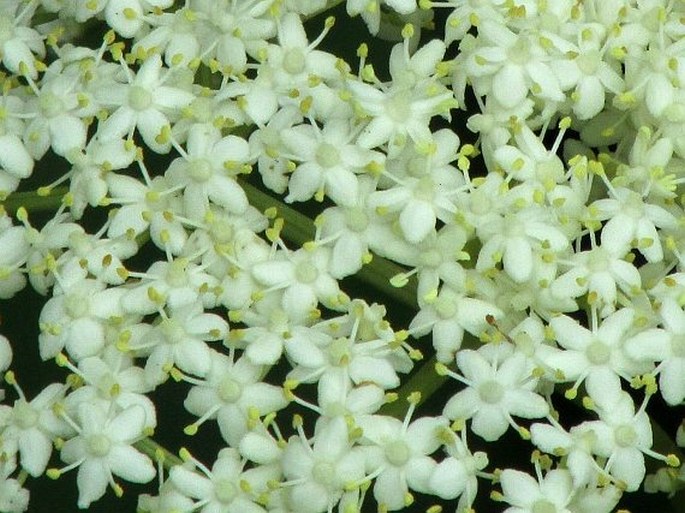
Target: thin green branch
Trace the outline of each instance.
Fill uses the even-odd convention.
[[[56,211],[61,205],[63,201],[64,195],[68,193],[68,187],[59,187],[54,189],[50,190],[48,194],[39,195],[37,191],[16,192],[11,194],[2,202],[2,206],[8,214],[14,215],[19,208],[23,207],[30,212],[35,212]]]

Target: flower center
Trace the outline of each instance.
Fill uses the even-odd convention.
[[[181,324],[177,321],[173,319],[167,319],[161,322],[162,331],[165,337],[166,341],[170,344],[175,344],[180,343],[186,339],[187,335],[185,330]]]
[[[197,159],[190,162],[188,166],[188,171],[192,179],[197,182],[206,182],[212,175],[212,167],[208,160],[204,159]]]
[[[336,401],[326,405],[325,410],[325,415],[329,417],[335,417],[344,415],[348,413],[346,406],[341,401]]]
[[[336,147],[329,143],[321,143],[318,147],[316,153],[316,160],[319,165],[324,168],[330,168],[335,166],[339,164],[341,160],[339,151]]]
[[[601,60],[601,56],[597,50],[593,50],[588,52],[577,57],[576,62],[579,68],[584,74],[589,75],[594,75],[597,71],[599,67]]]
[[[362,232],[368,227],[369,221],[368,217],[364,211],[360,208],[353,208],[347,210],[345,214],[346,223],[349,230],[357,233]]]
[[[424,267],[431,268],[436,268],[442,263],[443,259],[442,254],[437,249],[433,248],[434,249],[429,249],[422,253],[419,258],[421,263]]]
[[[61,99],[54,94],[50,92],[46,92],[42,94],[41,93],[39,103],[41,111],[46,118],[52,118],[65,111],[64,103]]]
[[[173,287],[177,288],[182,287],[187,285],[187,279],[186,266],[187,262],[182,259],[178,259],[170,263],[166,272],[166,282]]]
[[[386,445],[384,450],[386,459],[393,465],[400,467],[406,464],[410,457],[410,453],[409,448],[403,440],[396,440]]]
[[[523,224],[518,217],[509,215],[505,215],[505,223],[504,232],[510,240],[514,238],[521,237],[525,237],[525,229]]]
[[[227,244],[234,240],[234,232],[232,224],[224,219],[215,221],[211,225],[211,232],[213,240],[216,244]]]
[[[312,469],[312,476],[316,482],[320,484],[325,486],[329,486],[333,484],[335,479],[335,467],[331,463],[324,461],[315,464]]]
[[[237,494],[237,490],[235,485],[229,480],[225,478],[215,480],[215,495],[219,502],[226,504],[232,502]]]
[[[414,197],[418,199],[423,200],[430,202],[434,197],[436,188],[435,184],[433,180],[430,176],[422,176],[418,181],[415,187],[414,192]]]
[[[109,452],[111,447],[111,443],[108,437],[102,434],[96,434],[91,436],[87,439],[87,443],[88,451],[93,455],[97,457],[102,457],[106,456]]]
[[[634,446],[637,440],[637,435],[633,427],[625,424],[618,427],[614,430],[615,443],[621,447],[629,447]]]
[[[286,50],[283,59],[283,67],[285,71],[291,74],[295,75],[303,72],[305,68],[305,58],[304,54],[301,49],[297,48],[291,48],[293,49]]]
[[[500,402],[503,397],[505,392],[503,387],[496,381],[492,380],[488,380],[480,385],[478,389],[479,396],[482,401],[489,404],[495,404]]]
[[[297,280],[301,283],[307,284],[312,283],[317,279],[318,275],[318,271],[314,265],[307,261],[303,261],[296,265],[295,273]]]
[[[129,91],[128,98],[128,103],[131,108],[137,111],[142,111],[150,107],[152,103],[152,95],[149,91],[144,88],[140,86],[132,86]]]
[[[348,365],[350,358],[350,341],[346,338],[343,337],[336,339],[329,345],[328,350],[328,354],[330,355],[332,362],[336,365]]]
[[[36,425],[40,416],[33,407],[24,400],[18,400],[13,409],[13,417],[14,423],[22,429],[27,429]]]
[[[222,381],[218,389],[218,394],[222,401],[226,403],[235,403],[241,397],[242,393],[242,388],[240,384],[234,380],[230,378],[226,378],[222,380]]]
[[[562,162],[556,155],[539,162],[536,167],[536,172],[538,177],[543,184],[552,183],[556,183],[562,180],[564,175],[564,167]]]
[[[644,204],[641,198],[638,194],[634,193],[630,195],[625,204],[624,210],[625,214],[637,220],[644,219]]]
[[[65,297],[64,304],[65,310],[68,316],[74,319],[85,317],[89,311],[89,303],[88,298],[84,297],[80,294],[69,294]]]
[[[592,252],[587,265],[590,271],[594,273],[603,272],[607,270],[609,266],[609,256],[606,250],[600,247],[596,247]]]
[[[590,362],[595,365],[601,365],[605,364],[609,361],[611,352],[610,348],[607,345],[600,341],[596,340],[589,345],[587,349],[587,357]]]
[[[453,298],[439,297],[435,303],[434,307],[436,312],[440,318],[444,320],[452,318],[456,315],[457,311],[457,305]]]
[[[407,163],[406,168],[406,172],[411,176],[416,178],[420,178],[426,175],[428,162],[426,157],[418,155],[411,158]]]
[[[545,499],[538,499],[533,505],[531,509],[531,513],[556,513],[557,509],[555,505]]]
[[[394,94],[386,103],[386,111],[391,119],[398,123],[406,123],[411,115],[410,103],[411,97],[411,93],[408,91],[401,91]]]
[[[515,64],[519,65],[523,65],[527,63],[530,59],[529,51],[530,47],[530,43],[527,37],[521,36],[513,46],[508,50],[507,54],[510,61]]]

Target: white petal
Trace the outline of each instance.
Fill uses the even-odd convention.
[[[400,225],[405,238],[411,243],[417,243],[424,239],[435,227],[436,218],[434,210],[431,204],[427,202],[419,200],[413,200],[408,202],[400,215]]]
[[[120,446],[112,448],[108,459],[112,473],[128,481],[136,483],[146,483],[150,481],[155,477],[156,473],[155,469],[150,459],[133,448],[129,446]]]
[[[0,168],[2,168],[17,178],[26,178],[31,175],[34,164],[33,160],[21,141],[16,135],[10,134],[0,135]]]

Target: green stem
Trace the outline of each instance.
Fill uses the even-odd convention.
[[[35,191],[17,192],[10,194],[2,204],[2,206],[9,215],[15,214],[19,207],[24,207],[29,213],[40,211],[55,211],[61,206],[64,195],[69,192],[67,187],[58,187],[53,189],[46,195],[40,195]]]
[[[136,449],[150,457],[153,461],[157,461],[161,460],[163,465],[167,470],[176,465],[180,465],[184,462],[180,458],[155,441],[151,438],[145,438],[135,443],[134,445]]]

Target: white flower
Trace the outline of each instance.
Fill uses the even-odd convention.
[[[673,82],[680,79],[680,73],[674,68],[672,63],[679,63],[683,60],[681,46],[676,40],[672,42],[667,39],[663,41],[650,43],[648,47],[644,49],[635,44],[627,54],[624,65],[628,92],[633,97],[631,101],[639,101],[644,104],[651,115],[658,118],[670,107],[672,107],[678,89]]]
[[[105,345],[105,334],[106,322],[112,317],[124,315],[119,301],[124,296],[125,290],[118,288],[107,288],[104,283],[89,278],[76,283],[48,301],[42,309],[39,320],[41,328],[39,339],[40,354],[44,360],[54,357],[64,348],[75,361],[98,354]]]
[[[104,201],[108,192],[108,176],[111,171],[129,167],[136,157],[134,146],[127,144],[124,140],[114,139],[103,143],[96,138],[91,138],[85,150],[73,149],[68,153],[67,158],[72,165],[70,172],[70,185],[69,189],[72,196],[70,210],[75,219],[80,219],[87,205],[97,207]]]
[[[566,183],[564,164],[556,154],[557,150],[563,139],[565,128],[561,129],[550,149],[547,149],[541,140],[527,125],[521,123],[514,126],[514,145],[503,145],[494,150],[494,165],[499,165],[507,172],[509,177],[517,181],[524,183],[526,187],[530,187],[545,193],[552,190],[556,184]]]
[[[251,268],[258,263],[267,261],[272,257],[269,245],[262,239],[254,234],[243,231],[235,236],[230,252],[230,257],[228,252],[224,254],[230,264],[227,270],[223,274],[218,299],[219,303],[232,310],[240,310],[248,307],[253,303],[254,293],[258,294],[261,286],[251,272]],[[267,301],[268,297],[259,301]],[[280,300],[279,297],[272,300]],[[265,311],[269,309],[265,307]]]
[[[163,85],[170,77],[169,72],[162,74],[162,59],[157,53],[148,57],[135,74],[126,67],[124,76],[128,77],[128,84],[112,83],[97,93],[98,102],[115,109],[107,119],[98,126],[97,136],[103,141],[125,137],[131,138],[136,127],[147,146],[158,153],[167,153],[170,148],[170,141],[157,138],[169,126],[171,120],[178,116],[181,108],[187,106],[195,97],[192,93],[173,86]],[[133,2],[138,0],[125,0]]]
[[[549,217],[547,210],[539,207],[532,206],[519,210],[505,209],[485,215],[477,227],[477,234],[483,243],[476,264],[476,270],[485,271],[494,267],[501,260],[505,272],[517,283],[522,283],[533,275],[535,266],[534,253],[541,253],[543,249],[553,252],[559,252],[568,246],[569,242],[565,235]]]
[[[575,491],[570,473],[563,469],[552,470],[546,473],[544,477],[540,476],[537,480],[524,472],[511,469],[504,469],[500,476],[500,481],[504,495],[503,500],[511,505],[504,513],[570,513],[569,503],[573,497]]]
[[[150,352],[145,365],[146,378],[152,383],[160,383],[165,379],[168,371],[173,365],[185,372],[202,377],[207,375],[212,365],[213,352],[205,342],[221,340],[225,338],[228,332],[228,323],[218,315],[204,312],[202,304],[198,301],[169,308],[168,314],[161,310],[161,321],[146,338],[141,346],[130,346],[131,349]]]
[[[29,506],[29,491],[23,488],[19,481],[15,479],[9,478],[10,474],[14,471],[14,464],[9,462],[13,461],[9,459],[4,461],[0,462],[0,511],[7,513],[21,513],[27,511]]]
[[[371,34],[376,35],[379,31],[382,11],[381,7],[381,3],[387,5],[400,14],[405,15],[412,13],[416,10],[416,0],[347,0],[346,6],[347,12],[351,16],[361,15]]]
[[[37,79],[38,75],[35,65],[36,58],[40,59],[45,56],[45,48],[42,36],[33,28],[29,26],[37,5],[33,4],[26,5],[18,1],[5,2],[0,9],[0,53],[4,66],[14,75],[22,76],[22,68],[31,79]]]
[[[130,446],[141,437],[145,421],[145,412],[141,406],[132,406],[114,415],[109,414],[96,404],[79,403],[78,410],[79,432],[77,436],[66,441],[61,450],[61,458],[69,465],[62,470],[52,469],[48,471],[54,477],[69,469],[79,467],[77,481],[79,491],[78,506],[84,509],[104,495],[108,484],[120,489],[113,479],[113,475],[135,483],[147,483],[156,476],[155,468],[149,458]]]
[[[293,332],[293,336],[285,340],[285,348],[288,356],[295,364],[288,377],[299,382],[312,382],[318,380],[320,389],[328,385],[328,379],[339,384],[346,379],[357,385],[372,383],[386,390],[399,386],[400,382],[398,372],[410,372],[411,362],[402,347],[396,348],[391,345],[392,339],[388,340],[384,337],[371,336],[370,340],[358,339],[361,334],[359,314],[351,307],[351,315],[333,320],[322,321],[310,329],[301,329]]]
[[[431,118],[437,115],[448,115],[449,111],[454,105],[452,94],[432,77],[444,51],[444,45],[440,45],[437,52],[432,51],[434,46],[423,52],[419,51],[410,59],[406,45],[399,43],[392,52],[398,52],[409,63],[407,67],[415,64],[416,75],[409,81],[400,77],[407,69],[393,69],[396,73],[388,85],[380,84],[374,86],[358,81],[348,81],[347,86],[351,91],[355,100],[370,120],[359,136],[358,144],[364,148],[373,148],[389,142],[391,153],[405,146],[408,137],[415,142],[424,144],[430,142],[432,138],[428,125]]]
[[[75,231],[69,235],[70,249],[60,255],[58,262],[60,275],[71,275],[75,277],[79,276],[83,279],[87,278],[89,275],[109,285],[121,285],[125,281],[121,271],[123,267],[122,261],[131,257],[138,252],[138,246],[134,240],[124,237],[117,239],[108,239]]]
[[[456,511],[460,513],[469,511],[476,497],[478,486],[478,477],[483,469],[488,465],[488,457],[485,452],[479,451],[473,453],[469,450],[466,440],[466,430],[461,430],[461,437],[450,430],[444,430],[440,433],[440,437],[445,446],[447,456],[439,463],[434,468],[430,474],[428,482],[429,492],[443,499],[453,499],[459,496]]]
[[[158,496],[154,496],[147,494],[141,494],[138,498],[138,509],[151,513],[168,513],[176,511],[187,511],[192,510],[194,501],[180,492],[172,483],[169,478],[159,485]]]
[[[149,229],[150,236],[155,245],[161,249],[167,250],[173,255],[179,255],[187,240],[188,236],[178,215],[183,212],[181,199],[174,191],[167,178],[163,177],[155,177],[148,183],[142,183],[138,180],[128,176],[109,172],[106,177],[110,195],[110,202],[121,205],[120,209],[115,210],[110,220],[107,233],[109,237],[115,238],[125,235],[135,237]]]
[[[34,161],[19,137],[16,134],[6,133],[0,136],[0,192],[9,193],[16,190],[21,179],[28,178],[32,173],[34,165]]]
[[[440,428],[445,428],[448,423],[444,417],[423,417],[410,423],[410,414],[406,415],[404,421],[380,415],[359,416],[356,420],[357,425],[362,428],[363,434],[360,443],[366,447],[366,470],[376,477],[373,490],[375,499],[391,511],[399,510],[405,507],[409,488],[421,492],[428,492],[428,478],[436,463],[429,455],[436,451],[441,443],[438,433]]]
[[[231,340],[240,348],[245,347],[245,356],[256,365],[275,365],[280,359],[282,354],[285,341],[293,336],[293,333],[308,329],[292,322],[286,312],[278,305],[271,301],[257,301],[250,309],[242,311],[240,315],[241,322],[250,326],[245,329],[231,331]]]
[[[250,154],[257,163],[257,168],[266,187],[275,192],[281,194],[285,192],[288,184],[288,165],[289,159],[282,153],[285,149],[281,134],[293,126],[302,122],[303,118],[299,108],[292,106],[285,106],[276,112],[265,125],[258,123],[258,127],[253,131],[249,138]]]
[[[84,92],[83,80],[78,66],[70,66],[58,60],[52,64],[41,81],[40,88],[33,86],[35,97],[27,104],[34,117],[26,127],[25,144],[34,159],[42,158],[49,148],[59,155],[67,157],[71,152],[78,152],[86,146],[87,138],[87,125],[83,118],[94,115],[97,106]]]
[[[627,355],[625,348],[625,339],[631,329],[635,313],[633,309],[625,308],[614,313],[602,321],[598,328],[589,330],[570,317],[563,315],[554,318],[550,321],[557,343],[564,349],[559,349],[548,346],[541,346],[538,355],[541,361],[553,371],[560,371],[564,381],[574,383],[570,393],[573,395],[583,380],[588,388],[615,391],[621,389],[620,376],[629,381],[634,376],[651,370],[651,365],[634,360]]]
[[[299,125],[285,130],[279,135],[292,159],[300,161],[290,178],[288,185],[289,194],[285,198],[286,202],[305,201],[315,196],[321,200],[323,192],[338,205],[351,206],[358,197],[359,188],[356,174],[363,172],[365,167],[376,155],[372,152],[363,150],[350,141],[356,134],[352,131],[349,121],[344,119],[335,119],[328,121],[321,129],[316,125]]]
[[[188,6],[183,6],[173,12],[162,12],[148,15],[148,20],[150,20],[151,30],[136,41],[132,48],[132,53],[143,52],[151,52],[155,49],[163,54],[165,64],[170,67],[175,66],[184,66],[200,55],[201,37],[200,31],[203,26],[203,20],[199,19]]]
[[[336,67],[336,57],[332,54],[316,49],[331,27],[328,22],[322,33],[313,41],[309,43],[301,18],[294,13],[287,13],[277,22],[278,32],[278,44],[269,44],[266,50],[268,60],[268,69],[274,73],[273,78],[277,88],[285,90],[300,89],[302,95],[308,94],[310,88],[307,84],[307,80],[312,75],[321,79],[330,80],[338,78],[339,73]]]
[[[665,401],[671,405],[680,405],[685,399],[685,313],[682,308],[673,298],[665,297],[659,311],[665,329],[655,328],[647,329],[625,341],[625,350],[628,355],[638,361],[656,361],[660,363],[653,372],[659,374],[659,390]]]
[[[273,291],[282,290],[281,305],[291,318],[301,320],[310,315],[320,302],[325,306],[334,309],[338,309],[348,302],[347,296],[342,293],[336,280],[331,276],[329,271],[330,249],[322,246],[316,246],[299,249],[295,251],[285,250],[278,252],[275,257],[270,260],[258,263],[252,267],[251,272],[256,280]]]
[[[473,114],[468,118],[467,126],[471,131],[479,134],[481,138],[481,145],[480,149],[488,169],[492,169],[495,164],[493,155],[495,150],[506,144],[512,136],[508,121],[512,119],[528,119],[532,114],[534,102],[528,99],[511,108],[504,108],[489,95],[485,100],[480,112]],[[464,105],[464,100],[460,98],[460,104]]]
[[[620,72],[620,64],[607,55],[606,37],[608,32],[605,27],[599,24],[588,24],[583,25],[583,37],[577,38],[577,45],[560,35],[547,31],[544,37],[548,38],[559,52],[571,57],[564,59],[559,57],[551,60],[549,64],[559,81],[562,89],[567,90],[574,88],[571,98],[573,102],[573,111],[579,120],[589,120],[604,110],[607,92],[617,95],[623,92],[625,88],[624,80]]]
[[[469,296],[468,290],[463,291],[444,285],[434,300],[425,303],[410,323],[409,330],[416,336],[421,336],[431,332],[433,345],[437,352],[437,360],[444,363],[452,362],[455,355],[461,346],[465,331],[475,336],[479,336],[488,326],[486,318],[489,314],[496,318],[501,318],[504,314],[500,309],[486,301]]]
[[[177,465],[171,469],[169,477],[174,486],[187,496],[199,500],[190,507],[206,513],[216,512],[227,513],[265,513],[265,509],[257,503],[263,493],[267,492],[267,483],[276,480],[280,477],[280,471],[276,465],[263,465],[244,471],[245,460],[241,461],[240,455],[234,448],[225,448],[220,451],[210,472],[205,466],[195,460],[192,460],[202,473],[197,472],[183,466]]]
[[[403,177],[388,172],[384,174],[395,182],[390,188],[371,193],[367,203],[379,213],[399,212],[399,222],[404,236],[409,243],[416,244],[425,239],[435,228],[437,218],[448,224],[458,212],[453,200],[455,194],[465,183],[462,173],[449,164],[456,159],[459,145],[459,138],[449,130],[440,130],[432,135],[433,139],[432,144],[425,149],[416,144],[408,146],[398,167],[407,167]],[[387,165],[390,169],[393,163],[389,160]]]
[[[589,297],[600,309],[600,314],[604,317],[614,312],[617,299],[617,287],[629,297],[641,287],[641,278],[637,268],[631,263],[623,259],[625,255],[623,251],[597,246],[590,250],[577,252],[572,255],[567,262],[561,261],[560,263],[571,268],[556,279],[551,285],[552,294],[559,297],[577,297],[589,292]]]
[[[213,292],[217,284],[217,279],[207,273],[198,265],[190,262],[185,258],[179,258],[169,262],[155,261],[145,273],[128,273],[127,276],[140,277],[141,281],[130,289],[123,291],[122,306],[125,311],[142,315],[155,313],[165,305],[176,309],[196,302],[199,298],[206,309],[216,305],[216,297]]]
[[[10,193],[17,189],[20,179],[26,178],[31,175],[34,165],[33,159],[21,139],[25,128],[25,101],[11,92],[17,92],[13,89],[10,93],[4,94],[0,100],[0,108],[5,113],[0,123],[0,193]]]
[[[189,218],[196,221],[201,221],[208,209],[210,201],[237,215],[243,214],[249,205],[245,193],[234,179],[239,174],[245,172],[245,166],[250,159],[248,143],[243,139],[233,135],[222,137],[220,130],[212,126],[198,124],[190,128],[185,152],[171,163],[165,175],[172,186],[183,190],[184,213]]]
[[[252,418],[270,414],[285,407],[287,402],[281,388],[262,382],[265,371],[263,367],[251,363],[247,358],[243,357],[235,361],[218,353],[212,356],[211,367],[204,380],[191,381],[196,384],[190,391],[183,405],[191,413],[200,417],[198,421],[186,430],[190,433],[194,433],[198,425],[209,419],[216,419],[223,438],[232,447],[238,447],[242,438],[248,431],[248,421]]]
[[[490,95],[506,108],[511,108],[524,101],[531,89],[534,96],[549,102],[563,102],[565,98],[558,81],[549,64],[550,59],[540,45],[534,31],[522,31],[519,35],[505,25],[494,20],[484,19],[478,26],[480,47],[476,46],[466,60],[467,72],[471,75],[475,92],[478,96]]]
[[[245,70],[248,55],[255,57],[267,46],[266,41],[276,36],[276,23],[269,13],[270,4],[261,0],[242,0],[238,2],[229,0],[211,1],[202,0],[191,2],[191,18],[196,18],[201,27],[191,27],[192,36],[200,41],[200,54],[207,64],[213,58],[237,75]],[[168,54],[174,49],[178,52],[185,51],[189,37],[187,29],[181,32],[181,38],[176,30],[167,50]]]
[[[612,198],[596,200],[589,208],[597,210],[599,219],[608,221],[602,230],[601,237],[602,246],[617,252],[628,252],[633,240],[637,241],[637,248],[649,262],[657,262],[663,260],[663,251],[657,228],[668,229],[676,229],[678,222],[676,217],[662,206],[646,202],[642,195],[629,189],[621,187],[611,187],[610,191]]]
[[[153,388],[150,383],[146,381],[144,369],[133,364],[133,358],[123,353],[118,347],[108,346],[101,356],[84,358],[78,364],[78,369],[67,361],[68,368],[83,380],[84,385],[76,389],[68,396],[67,403],[72,404],[96,402],[102,400],[117,406],[122,410],[133,405],[140,405],[145,411],[145,429],[154,429],[157,425],[156,407],[152,400],[144,394],[150,392]],[[120,349],[127,349],[130,345],[122,344]]]
[[[661,456],[651,450],[653,441],[650,420],[645,411],[646,400],[636,412],[633,400],[625,391],[593,386],[588,390],[601,420],[583,422],[584,428],[592,430],[596,436],[593,446],[593,453],[606,459],[604,469],[628,491],[637,491],[645,476],[644,452],[652,456]]]
[[[65,436],[70,434],[70,429],[62,420],[55,416],[52,407],[63,398],[66,386],[56,383],[52,383],[44,388],[34,399],[28,401],[19,388],[14,386],[20,393],[20,397],[12,407],[0,405],[0,426],[5,426],[2,430],[2,446],[3,453],[12,454],[19,451],[21,468],[34,477],[40,476],[45,470],[52,452],[53,439],[59,436]]]
[[[362,448],[352,446],[348,439],[348,427],[343,417],[336,417],[325,423],[318,421],[312,441],[308,440],[300,427],[298,436],[294,436],[289,439],[281,461],[284,475],[288,480],[289,501],[294,511],[301,513],[319,513],[330,512],[337,503],[346,496],[358,496],[359,490],[346,491],[346,486],[361,480],[364,476],[364,457]]]
[[[523,429],[513,420],[512,415],[528,418],[538,418],[546,416],[549,412],[549,406],[544,398],[532,391],[535,387],[537,380],[532,377],[530,364],[522,353],[504,354],[500,362],[490,354],[490,360],[484,358],[483,351],[462,350],[457,353],[457,364],[464,377],[449,372],[456,379],[465,383],[467,388],[459,392],[448,401],[444,408],[443,414],[451,419],[473,419],[471,426],[472,431],[487,441],[497,440],[506,432],[510,425],[519,430]]]
[[[70,244],[71,233],[85,233],[83,228],[78,224],[71,222],[71,216],[64,213],[53,216],[39,231],[31,226],[27,219],[21,219],[28,230],[26,235],[30,246],[27,256],[27,263],[29,281],[35,290],[42,295],[47,295],[48,290],[55,282],[55,277],[53,263],[55,258],[62,254]],[[59,277],[64,284],[65,276]],[[82,274],[77,278],[82,280]]]
[[[5,299],[9,299],[26,286],[26,279],[22,268],[26,261],[27,256],[30,250],[27,231],[24,226],[14,226],[10,217],[3,214],[0,218],[0,298]]]
[[[539,423],[533,423],[530,429],[532,443],[547,454],[562,455],[566,458],[566,465],[573,479],[574,486],[578,489],[598,481],[599,471],[598,465],[593,456],[593,452],[597,436],[588,425],[584,424],[573,426],[568,433],[561,425],[551,425]]]

